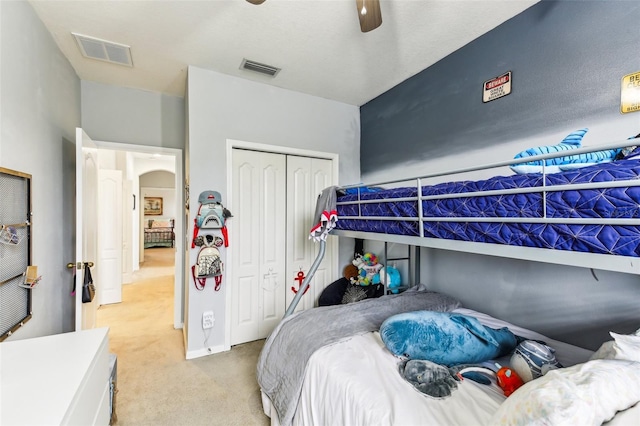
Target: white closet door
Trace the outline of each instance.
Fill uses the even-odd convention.
[[[306,276],[319,250],[318,245],[309,239],[309,233],[313,224],[316,201],[321,191],[325,188],[332,185],[332,164],[330,160],[288,155],[287,161],[287,281],[286,303],[288,307],[295,296],[292,286],[296,291],[301,283],[297,279],[301,270]],[[314,276],[309,289],[303,297],[296,308],[296,312],[314,307],[323,289],[337,278],[334,272],[332,244],[328,244],[324,259]]]
[[[232,198],[233,202],[234,240],[231,245],[233,270],[231,320],[231,344],[233,345],[266,337],[280,321],[285,310],[284,298],[285,274],[285,238],[286,204],[285,193],[286,159],[284,155],[234,149],[232,153],[233,169]]]

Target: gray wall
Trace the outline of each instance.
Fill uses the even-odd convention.
[[[38,273],[43,276],[40,283],[33,291],[33,318],[7,340],[16,340],[66,332],[74,330],[74,303],[71,295],[72,275],[65,265],[75,259],[74,246],[75,127],[80,125],[80,81],[75,72],[31,7],[28,2],[0,2],[0,166],[32,174],[32,208],[34,213],[32,231],[32,263],[38,266]]]
[[[194,216],[198,209],[197,194],[205,190],[215,189],[220,191],[223,199],[227,199],[227,177],[231,172],[226,170],[227,153],[227,139],[339,154],[339,175],[342,185],[356,181],[359,176],[359,113],[357,107],[218,73],[190,66],[188,81],[188,130],[189,138],[187,146],[188,177],[190,188],[190,219],[186,222],[192,224]],[[207,346],[222,346],[224,342],[226,321],[229,314],[225,307],[225,299],[229,286],[224,284],[219,292],[207,291],[198,292],[190,283],[188,290],[194,297],[187,296],[189,311],[185,320],[188,337],[187,353],[199,353]],[[216,320],[210,336],[205,336],[200,325],[204,310],[214,310]],[[191,249],[189,264],[195,263],[196,251]],[[353,253],[353,245],[349,244],[348,249],[343,253]]]
[[[639,41],[640,1],[542,1],[411,78],[361,107],[361,172],[366,175],[383,165],[391,167],[419,160],[427,160],[489,147],[537,134],[561,131],[566,134],[579,128],[592,126],[594,117],[620,119],[620,81],[622,76],[640,70]],[[507,71],[513,71],[513,90],[510,95],[488,103],[482,104],[482,83]],[[640,129],[638,114],[627,114],[626,120],[633,121],[637,131],[631,134],[623,133],[612,135],[617,140],[636,134]],[[492,161],[488,155],[484,161]]]
[[[571,131],[584,127],[591,128],[584,140],[586,145],[622,140],[640,132],[640,113],[620,114],[620,81],[622,76],[640,70],[640,57],[637,53],[640,42],[640,2],[569,1],[555,2],[544,1],[535,5],[432,66],[361,107],[361,166],[364,182],[371,176],[404,177],[411,166],[417,174],[464,165],[510,159],[521,150],[539,144],[554,144]],[[609,338],[607,331],[630,332],[640,327],[640,310],[637,305],[639,277],[631,275],[431,249],[424,249],[422,257],[422,280],[433,289],[459,297],[465,305],[570,342],[593,349]],[[482,104],[482,83],[507,71],[513,71],[513,92],[508,96]]]
[[[466,254],[441,250],[429,249],[422,252],[422,277],[431,289],[458,297],[466,307],[483,311],[516,324],[528,327],[554,338],[595,350],[603,341],[611,339],[607,332],[630,333],[640,328],[640,309],[638,303],[640,276],[582,268],[506,259],[490,256]]]
[[[180,149],[184,149],[185,133],[185,106],[183,98],[135,89],[126,88],[82,80],[82,127],[93,140]]]
[[[620,80],[625,75],[640,70],[640,29],[640,3],[628,1],[542,1],[432,66],[361,107],[361,168],[364,182],[384,171],[388,177],[405,177],[410,168],[425,174],[436,170],[509,159],[522,149],[546,143],[553,144],[572,131],[584,127],[591,128],[584,141],[586,145],[618,141],[640,132],[640,113],[620,114]],[[433,288],[457,296],[468,306],[592,349],[609,338],[607,331],[629,332],[640,327],[639,280],[637,276],[505,259],[489,256],[464,254],[441,250],[422,250],[422,280]],[[509,70],[513,72],[513,92],[508,96],[482,104],[482,83]]]

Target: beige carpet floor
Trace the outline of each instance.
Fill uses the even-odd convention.
[[[101,306],[98,311],[98,327],[109,326],[110,351],[118,356],[116,403],[117,425],[269,425],[269,419],[262,411],[259,388],[256,379],[256,362],[264,340],[234,346],[231,351],[186,361],[182,330],[173,329],[173,248],[153,248],[145,250],[144,265],[133,283],[123,286],[123,303]]]

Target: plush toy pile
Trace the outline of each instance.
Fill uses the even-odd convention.
[[[404,360],[399,364],[399,372],[403,378],[424,394],[434,398],[446,398],[457,388],[462,376],[482,384],[499,386],[507,397],[522,385],[546,374],[548,371],[562,367],[555,357],[553,349],[542,342],[524,339],[515,335],[507,328],[494,329],[483,325],[474,317],[450,312],[416,311],[394,315],[388,318],[382,323],[379,332],[385,347],[394,355]],[[495,369],[487,367],[486,363],[511,354],[510,366],[502,366],[494,362]]]
[[[355,285],[367,286],[374,284],[374,280],[380,282],[378,274],[383,267],[383,265],[379,263],[376,255],[371,253],[366,253],[362,256],[357,256],[352,262],[358,271],[357,275],[351,279],[351,283]]]
[[[398,293],[401,286],[402,286],[400,272],[395,267],[389,266],[385,267],[379,263],[376,255],[372,253],[365,253],[364,255],[358,256],[353,260],[352,265],[348,265],[345,269],[344,276],[354,285],[365,286],[383,284],[393,293]]]
[[[395,267],[389,266],[386,267],[379,263],[376,255],[372,253],[366,253],[356,256],[352,262],[344,267],[342,278],[326,287],[320,297],[319,306],[325,306],[342,303],[343,304],[353,303],[368,298],[375,298],[384,295],[385,287],[392,293],[398,293],[404,289],[402,285],[400,273]]]

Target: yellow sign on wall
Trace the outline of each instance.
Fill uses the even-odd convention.
[[[623,76],[621,83],[621,113],[627,113],[640,111],[640,71]]]

